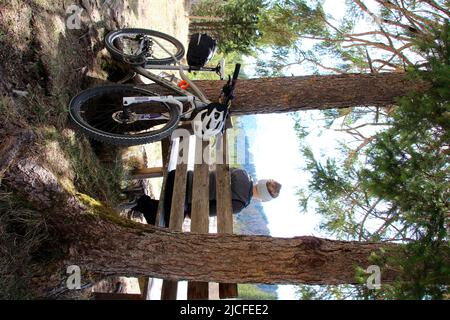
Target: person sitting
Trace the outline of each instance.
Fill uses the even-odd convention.
[[[262,201],[269,201],[278,197],[281,189],[281,184],[272,179],[264,180],[259,180],[255,184],[246,171],[242,169],[230,168],[231,185],[232,205],[233,213],[235,214],[241,211],[250,204],[251,199]],[[137,205],[132,208],[133,211],[137,211],[144,214],[145,219],[148,224],[155,224],[156,217],[159,204],[159,200],[152,199],[147,195],[143,195],[137,201]],[[165,220],[163,224],[166,228],[169,224],[171,203],[173,192],[173,188],[175,177],[175,170],[168,172],[164,202]],[[209,177],[209,216],[216,216],[216,179],[215,172],[210,172]],[[192,196],[193,172],[188,170],[187,175],[185,205],[185,217],[190,216],[192,204]]]

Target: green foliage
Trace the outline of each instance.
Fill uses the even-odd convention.
[[[312,7],[306,0],[280,0],[276,1],[254,0],[233,0],[227,1],[203,0],[193,6],[193,14],[206,17],[213,17],[210,21],[191,22],[191,31],[200,32],[205,31],[215,36],[218,40],[219,50],[226,54],[233,52],[244,54],[257,54],[259,49],[270,47],[279,50],[290,48],[296,48],[296,42],[300,34],[309,33],[325,33],[325,25],[322,18],[324,12],[319,3]],[[275,56],[273,62],[277,61]]]
[[[320,3],[313,7],[304,0],[282,0],[280,1],[273,1],[271,5],[261,11],[259,23],[259,28],[262,32],[262,36],[259,44],[264,46],[285,47],[292,47],[297,40],[300,34],[324,32],[325,28],[322,17],[324,13]]]
[[[223,57],[225,60],[225,75],[227,76],[233,74],[236,62],[242,64],[241,70],[239,76],[240,79],[244,79],[248,77],[244,73],[245,66],[245,62],[242,55],[235,52],[232,52],[228,54],[219,53],[214,55],[213,59],[207,65],[216,66]],[[193,75],[192,78],[196,80],[217,80],[219,79],[218,75],[212,72],[198,72],[192,71]]]
[[[217,37],[219,50],[225,54],[233,52],[244,54],[248,54],[252,52],[252,47],[256,45],[261,36],[260,30],[258,28],[259,12],[264,5],[265,0],[235,0],[225,1],[205,0],[193,7],[194,14],[206,16],[212,16],[215,18],[221,18],[221,20],[202,23],[197,23],[193,22],[190,27],[192,31],[200,32],[205,31]]]
[[[416,63],[423,63],[427,56],[412,46],[422,42],[426,43],[435,38],[433,31],[441,24],[445,23],[445,16],[448,16],[448,4],[438,1],[431,3],[427,1],[402,1],[401,4],[387,1],[377,1],[376,6],[369,5],[369,1],[346,1],[345,8],[346,12],[342,17],[336,18],[333,12],[325,12],[320,0],[305,1],[299,0],[280,0],[271,2],[260,14],[260,28],[262,36],[258,43],[267,55],[259,55],[261,76],[276,70],[274,75],[295,65],[299,66],[311,73],[333,73],[366,72],[377,73],[385,71],[402,71]],[[289,51],[280,58],[276,53],[279,47]]]
[[[276,300],[277,298],[276,294],[269,293],[264,291],[256,286],[257,285],[249,284],[239,284],[238,287],[239,297],[240,299],[249,300]]]
[[[450,71],[449,54],[450,34],[447,22],[439,33],[440,38],[427,48],[422,45],[421,49],[433,52],[428,72],[412,71],[411,75],[416,78],[426,79],[432,83],[432,88],[425,94],[415,93],[401,99],[392,119],[392,127],[379,135],[370,149],[369,163],[371,168],[361,171],[364,187],[371,193],[395,204],[400,210],[402,220],[414,226],[414,238],[418,240],[407,245],[408,260],[402,261],[405,278],[411,281],[403,286],[402,296],[441,298],[449,288],[441,285],[450,283],[450,266],[448,244],[449,203],[450,195],[449,184],[450,180],[449,167],[450,115]]]
[[[339,285],[319,286],[303,285],[299,285],[296,289],[296,294],[300,300],[343,300],[350,299],[356,296],[361,287],[350,285]]]
[[[301,146],[311,175],[308,193],[304,189],[299,193],[301,206],[306,209],[308,200],[315,199],[316,210],[323,218],[322,228],[338,238],[377,241],[395,241],[404,243],[404,256],[395,259],[383,255],[375,257],[380,267],[388,265],[401,271],[401,276],[396,283],[375,292],[360,289],[359,294],[363,298],[440,299],[448,296],[450,277],[450,258],[448,230],[450,223],[449,215],[450,183],[449,165],[450,142],[450,49],[450,30],[448,22],[433,31],[435,36],[431,41],[423,38],[418,41],[417,50],[428,57],[428,62],[409,69],[409,75],[412,80],[428,82],[432,86],[424,93],[413,93],[400,99],[387,119],[388,125],[385,130],[377,133],[368,143],[364,154],[352,159],[328,159],[324,162],[317,161],[310,148]],[[369,220],[374,227],[366,227]],[[304,136],[304,129],[299,135]]]

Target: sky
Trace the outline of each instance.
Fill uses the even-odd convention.
[[[290,114],[267,114],[265,115],[257,115],[257,127],[250,151],[253,155],[256,172],[258,179],[275,179],[283,185],[278,198],[269,202],[263,203],[264,210],[267,216],[269,229],[272,236],[277,237],[312,236],[327,237],[324,233],[319,230],[320,218],[314,211],[314,206],[309,206],[307,213],[302,213],[299,207],[297,193],[299,188],[306,188],[310,175],[304,168],[305,161],[299,149],[299,143],[294,128],[294,120]],[[302,118],[310,128],[309,134],[306,138],[306,142],[312,150],[316,159],[321,160],[338,157],[338,141],[345,141],[350,144],[349,135],[332,130],[323,130],[324,123],[319,120],[321,114],[317,111],[301,111]],[[325,12],[332,15],[337,21],[345,15],[345,0],[325,0],[324,5]],[[279,285],[278,290],[278,298],[283,300],[298,299],[295,293],[295,286],[289,285]],[[311,74],[307,69],[297,66],[285,70],[287,75],[299,76]],[[366,127],[363,133],[370,135],[383,128]],[[357,25],[356,29],[360,32],[367,31],[367,21]],[[375,1],[365,1],[366,5],[374,12],[376,7]],[[249,59],[247,74],[251,75],[253,59]],[[303,41],[305,48],[312,47],[313,42]],[[333,65],[332,61],[321,61],[326,65]],[[340,125],[337,121],[334,126]]]
[[[270,114],[268,115],[257,115],[257,129],[255,133],[255,138],[250,150],[254,157],[257,179],[275,179],[283,185],[278,198],[269,202],[263,203],[264,210],[267,216],[269,229],[273,237],[316,236],[322,236],[319,229],[320,218],[311,210],[302,214],[298,204],[297,190],[301,187],[306,187],[310,175],[303,169],[304,159],[299,150],[299,144],[294,129],[294,121],[289,114]],[[339,137],[330,133],[319,136],[317,130],[313,130],[307,139],[315,155],[326,155],[332,157],[336,154],[335,147],[335,139]],[[324,5],[325,12],[333,12],[333,17],[340,18],[344,13],[344,0],[327,0]],[[295,292],[295,286],[281,284],[278,288],[278,298],[282,300],[297,299]],[[289,73],[298,76],[307,74],[305,70],[299,68],[289,69]],[[303,111],[307,113],[314,114],[314,111]],[[245,70],[247,74],[251,74],[251,70]]]
[[[279,237],[292,237],[302,235],[314,235],[314,228],[318,223],[317,217],[313,214],[299,214],[297,190],[301,186],[305,187],[309,178],[309,174],[302,169],[303,162],[303,158],[299,151],[299,147],[298,140],[293,129],[294,123],[293,119],[286,114],[257,115],[257,122],[258,126],[255,139],[256,143],[252,145],[250,150],[254,156],[254,162],[258,179],[274,179],[278,181],[282,184],[282,190],[279,197],[273,201],[262,203],[269,222],[269,227],[272,236]]]
[[[306,187],[310,176],[308,172],[303,169],[305,162],[303,157],[299,150],[299,144],[294,129],[294,121],[290,115],[286,114],[257,115],[257,129],[255,133],[256,139],[250,150],[254,156],[254,163],[258,179],[275,179],[282,184],[280,195],[277,199],[262,204],[268,220],[268,227],[272,236],[277,237],[313,236],[324,237],[319,228],[320,218],[312,209],[305,213],[299,209],[297,192],[300,187]],[[336,156],[335,142],[339,135],[330,136],[329,132],[319,137],[319,126],[311,131],[307,139],[315,155],[324,155],[331,157]],[[294,286],[286,285],[279,285],[278,290],[278,298],[283,300],[296,299]],[[308,114],[318,115],[313,111],[303,111]]]

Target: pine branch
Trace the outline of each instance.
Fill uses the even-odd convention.
[[[447,10],[434,1],[432,0],[423,0],[421,1],[429,5],[438,11],[442,12],[448,16],[449,18],[450,16],[450,11],[448,10]]]
[[[363,240],[362,239],[362,236],[364,228],[364,225],[367,219],[372,213],[375,208],[381,201],[380,197],[379,199],[376,200],[367,211],[360,224],[359,233],[359,241]]]

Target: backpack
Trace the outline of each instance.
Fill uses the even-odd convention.
[[[187,56],[188,65],[192,67],[201,67],[205,66],[208,61],[213,57],[217,48],[217,42],[213,38],[206,34],[197,33],[192,35],[190,40],[188,49]]]

